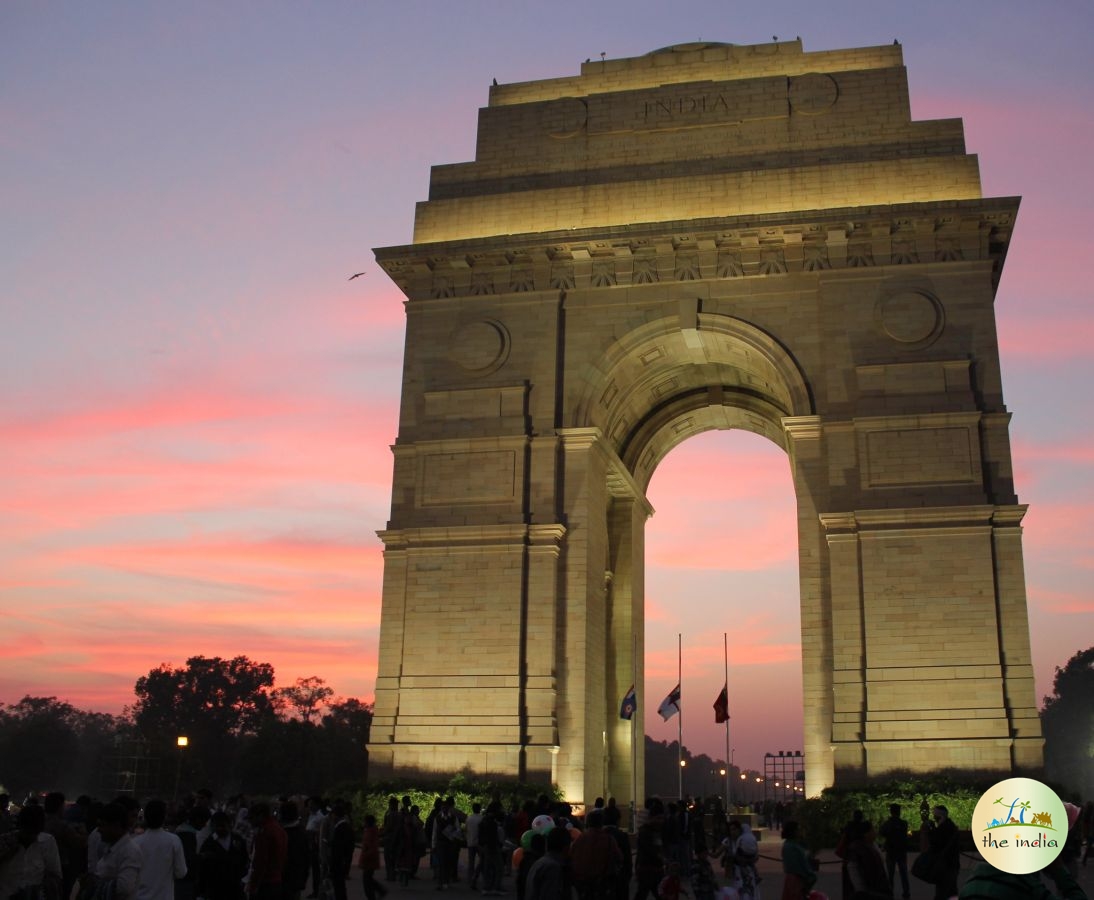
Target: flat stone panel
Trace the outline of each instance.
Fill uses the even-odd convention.
[[[422,456],[420,460],[420,488],[418,494],[420,506],[450,506],[460,504],[479,504],[511,501],[515,497],[517,461],[516,452],[509,450],[488,451],[482,450],[458,454],[450,453],[435,453]]]
[[[967,426],[951,426],[870,431],[864,435],[864,462],[863,469],[867,486],[872,487],[970,482],[978,480],[974,455],[975,433]]]

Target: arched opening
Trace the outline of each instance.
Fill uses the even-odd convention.
[[[625,690],[630,670],[617,662],[634,655],[640,707],[654,739],[677,740],[677,722],[659,726],[656,710],[677,680],[676,633],[689,631],[682,683],[689,682],[684,743],[690,751],[737,763],[732,726],[728,753],[723,729],[714,728],[713,704],[725,677],[722,633],[734,630],[721,599],[730,583],[754,580],[753,616],[740,615],[734,636],[734,667],[777,665],[779,675],[734,672],[733,708],[741,701],[736,682],[745,681],[752,709],[741,762],[746,768],[762,769],[763,752],[781,749],[814,751],[827,732],[826,720],[831,690],[817,662],[827,640],[817,596],[818,527],[810,493],[800,480],[794,433],[811,420],[812,399],[795,360],[768,333],[735,317],[703,314],[696,307],[676,318],[651,321],[621,337],[596,363],[576,419],[607,439],[607,488],[613,499],[608,518],[612,658],[617,661],[608,691]],[[730,510],[741,503],[728,496],[718,500],[719,489],[729,489],[737,470],[741,487],[759,487],[748,475],[749,464],[713,459],[733,443],[743,453],[782,485],[782,526],[766,529],[780,546],[781,572],[760,590],[756,554],[746,550],[735,559],[730,545],[762,537],[761,520],[779,507],[756,496],[754,515],[734,517]],[[660,569],[648,555],[650,538],[661,533],[669,544],[664,556],[685,563],[686,572]],[[785,710],[789,731],[770,731],[774,708]],[[609,752],[617,758],[629,740],[618,728]],[[631,625],[650,621],[637,629],[642,639],[630,654]],[[663,622],[662,609],[676,612],[678,621]],[[826,780],[825,760],[819,759],[819,779]],[[694,665],[702,659],[702,675],[694,681]],[[589,439],[579,427],[570,440]],[[778,703],[764,702],[766,693],[778,694]],[[810,644],[803,644],[808,611]],[[661,491],[653,487],[654,473],[660,473]],[[666,528],[657,525],[658,507]]]
[[[682,741],[689,752],[763,772],[763,753],[803,748],[801,627],[796,497],[785,450],[755,434],[736,429],[708,431],[690,438],[671,451],[657,467],[645,494],[656,511],[646,524],[645,669],[646,705],[644,724],[650,739],[672,743],[679,737],[678,719],[663,721],[656,707],[678,681],[677,635],[682,634]],[[725,782],[714,772],[684,770],[684,794],[724,794]],[[713,704],[726,679],[723,633],[728,635],[728,678],[730,754],[726,753],[726,727],[714,722]],[[664,783],[664,774],[646,769],[647,785]],[[740,801],[740,785],[731,785],[731,793]]]

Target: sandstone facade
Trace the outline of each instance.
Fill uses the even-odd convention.
[[[407,334],[391,515],[387,529],[379,669],[369,766],[377,773],[474,771],[554,780],[576,802],[609,793],[626,803],[633,783],[629,726],[617,714],[636,668],[639,710],[646,708],[642,682],[645,489],[658,462],[686,437],[714,428],[745,428],[787,450],[798,502],[807,792],[903,768],[1034,769],[1042,759],[1029,647],[1020,528],[1000,375],[993,305],[1019,199],[981,197],[977,158],[966,153],[961,120],[912,122],[900,46],[809,53],[796,41],[754,46],[684,45],[629,59],[587,62],[576,77],[494,86],[480,117],[475,161],[433,168],[429,198],[418,206],[413,244],[376,250],[377,259],[406,296]]]

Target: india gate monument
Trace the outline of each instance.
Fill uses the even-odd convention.
[[[1022,507],[1015,493],[993,305],[1018,210],[1019,198],[982,196],[977,157],[966,152],[961,119],[913,121],[900,45],[807,53],[799,40],[748,46],[714,43],[677,45],[632,58],[586,61],[576,76],[493,86],[479,116],[475,160],[433,167],[428,199],[418,204],[412,243],[376,250],[377,261],[405,295],[406,343],[390,519],[384,531],[383,600],[370,769],[377,777],[475,774],[555,783],[575,803],[613,794],[623,806],[643,790],[642,752],[633,771],[630,723],[618,717],[620,701],[635,681],[639,713],[647,708],[643,684],[645,491],[658,465],[680,442],[710,429],[746,429],[786,451],[797,505],[807,795],[900,770],[1035,770],[1041,766],[1042,741],[1034,695],[1021,540]],[[710,478],[748,477],[728,469]]]

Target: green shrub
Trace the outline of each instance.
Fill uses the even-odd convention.
[[[838,841],[844,825],[851,820],[856,810],[862,810],[865,818],[878,826],[889,818],[889,804],[896,803],[902,806],[901,818],[907,821],[912,832],[917,832],[922,822],[921,812],[937,805],[945,805],[953,822],[964,832],[969,829],[976,804],[984,792],[999,780],[998,776],[963,780],[959,776],[935,775],[908,777],[851,789],[828,788],[818,797],[799,801],[792,816],[800,822],[805,842],[815,850],[834,847]]]
[[[562,795],[556,786],[504,780],[475,779],[463,774],[458,774],[450,779],[431,782],[420,780],[396,779],[366,784],[355,782],[345,783],[330,792],[330,796],[344,797],[352,803],[354,825],[359,829],[366,814],[372,813],[381,824],[388,805],[388,799],[393,796],[401,802],[402,797],[409,796],[412,805],[419,805],[423,821],[428,816],[437,797],[453,797],[457,808],[466,814],[470,813],[473,802],[488,803],[496,797],[507,810],[528,800],[536,800],[542,793],[555,800],[562,800]]]

